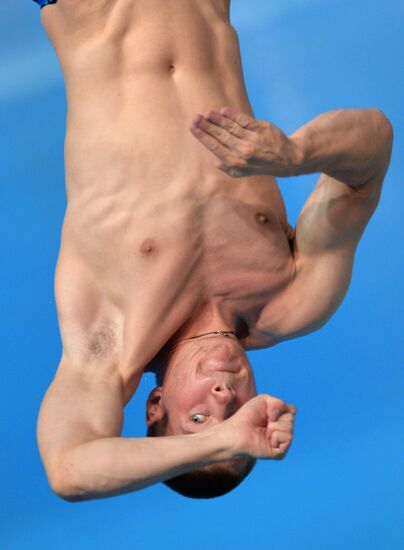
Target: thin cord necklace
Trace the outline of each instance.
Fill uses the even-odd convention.
[[[212,334],[222,335],[227,337],[231,334],[237,337],[235,332],[233,331],[215,330],[217,331],[212,331],[198,335],[186,338],[185,339],[185,340],[194,339],[207,335]]]

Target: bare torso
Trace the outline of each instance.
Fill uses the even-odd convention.
[[[285,209],[275,179],[269,175],[235,180],[215,168],[211,156],[188,130],[195,114],[229,105],[254,117],[244,85],[237,34],[229,21],[229,0],[149,0],[145,2],[130,0],[61,0],[41,10],[43,22],[56,50],[65,76],[68,101],[67,131],[65,149],[68,204],[63,227],[60,253],[56,272],[55,291],[64,352],[79,362],[107,354],[114,357],[128,383],[184,324],[207,308],[217,307],[236,319],[245,349],[274,345],[283,335],[259,329],[260,313],[286,291],[294,276],[294,263]]]

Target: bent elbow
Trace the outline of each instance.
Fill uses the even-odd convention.
[[[74,486],[65,479],[61,477],[53,476],[48,476],[48,480],[50,487],[56,496],[68,502],[78,502],[82,500],[81,496],[77,490],[75,490]]]
[[[84,493],[73,480],[72,472],[67,471],[64,467],[59,467],[57,469],[47,473],[48,480],[50,487],[56,496],[68,502],[80,502],[88,499]]]
[[[378,118],[378,128],[388,149],[391,148],[393,142],[394,134],[392,123],[383,111],[379,109],[373,109],[373,110]]]

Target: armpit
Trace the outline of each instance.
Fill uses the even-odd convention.
[[[110,365],[115,364],[114,358],[116,358],[118,349],[118,341],[116,327],[112,326],[104,325],[96,329],[77,329],[70,332],[64,329],[62,341],[64,353],[72,363],[82,366],[86,365],[89,366],[93,364],[100,365],[104,363],[104,358]]]
[[[88,335],[88,350],[90,354],[96,356],[96,357],[103,356],[112,352],[116,347],[116,334],[114,329],[112,325],[110,326],[105,326],[101,329],[97,330],[93,332]]]
[[[288,223],[287,224],[286,234],[290,249],[292,254],[294,254],[295,238],[295,228],[293,227]]]

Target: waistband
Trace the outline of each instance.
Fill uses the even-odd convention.
[[[52,4],[56,4],[57,0],[34,0],[41,8],[41,9],[47,5]]]

